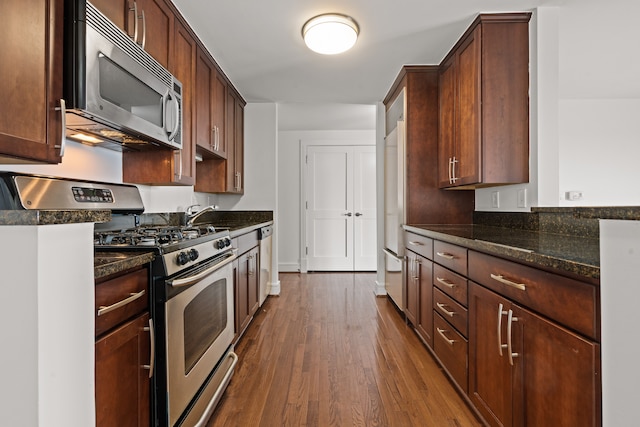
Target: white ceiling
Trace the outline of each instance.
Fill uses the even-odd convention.
[[[562,0],[276,0],[241,0],[223,1],[201,0],[172,0],[239,91],[248,102],[372,104],[383,99],[403,64],[438,64],[479,12],[526,11],[542,5],[556,4]],[[352,16],[360,25],[360,38],[352,50],[337,56],[319,55],[305,48],[300,31],[307,19],[326,12],[337,12]]]

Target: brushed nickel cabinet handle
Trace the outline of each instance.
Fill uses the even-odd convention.
[[[455,164],[459,162],[455,157],[453,157],[452,164],[452,183],[455,183],[458,179],[458,177],[456,177]]]
[[[149,326],[142,330],[150,332],[150,365],[143,365],[143,368],[149,370],[149,378],[152,378],[154,369],[155,361],[155,333],[153,325],[153,319],[149,319]]]
[[[508,313],[507,336],[507,349],[509,358],[509,362],[512,367],[514,365],[513,360],[515,357],[519,357],[519,353],[514,353],[512,347],[512,326],[513,322],[517,322],[518,318],[513,316],[513,311],[510,309]]]
[[[526,290],[526,285],[522,283],[518,283],[511,281],[507,279],[502,275],[500,275],[490,274],[490,277],[495,280],[501,283],[514,288],[524,291]]]
[[[145,49],[146,41],[146,19],[144,10],[141,11],[142,27],[142,41],[141,46],[143,50]]]
[[[59,146],[57,144],[53,147],[61,149],[59,154],[62,158],[64,155],[66,144],[66,101],[61,98],[60,101],[60,107],[56,107],[55,110],[61,112],[61,128],[62,126],[61,135],[61,142]]]
[[[451,254],[444,252],[437,252],[436,254],[439,256],[449,260],[451,260],[455,259],[455,256]]]
[[[445,334],[445,332],[449,332],[447,330],[436,328],[441,337],[450,345],[453,346],[456,341],[456,340],[449,339]]]
[[[451,184],[453,183],[452,170],[452,163],[453,159],[450,157],[449,159],[448,170],[449,184]]]
[[[452,283],[445,279],[440,277],[436,277],[436,281],[449,288],[452,289],[456,286],[454,283]]]
[[[134,43],[138,44],[138,12],[137,3],[135,0],[133,3],[133,8],[128,9],[130,12],[133,11],[134,19],[134,32],[133,39]]]
[[[437,307],[440,308],[441,311],[450,317],[455,317],[453,316],[457,313],[456,312],[447,310],[445,307],[446,307],[446,304],[438,303],[436,303]]]
[[[498,309],[497,335],[498,339],[498,352],[500,356],[504,355],[502,350],[507,348],[507,344],[502,344],[501,330],[502,324],[502,316],[508,314],[507,311],[504,311],[503,308],[504,307],[502,303],[500,303]]]
[[[416,256],[414,260],[415,265],[415,269],[414,270],[415,274],[414,278],[417,282],[418,281],[420,277],[419,274],[419,267],[421,263],[419,258]]]
[[[417,241],[410,241],[408,242],[410,245],[417,246],[424,246],[424,243]]]
[[[116,303],[109,306],[100,306],[97,312],[97,317],[108,313],[126,305],[142,297],[146,292],[146,290],[143,290],[137,293],[131,293],[130,296]]]

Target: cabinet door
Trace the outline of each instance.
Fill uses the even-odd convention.
[[[174,182],[192,186],[195,182],[195,143],[192,130],[193,126],[194,91],[196,47],[196,43],[186,28],[176,21],[175,28],[174,47],[173,47],[171,71],[182,84],[183,88],[182,106],[183,108],[183,125],[182,136],[183,146],[181,150],[176,150],[175,155],[175,159]]]
[[[455,112],[456,100],[456,75],[455,54],[441,66],[439,77],[439,129],[438,152],[438,181],[440,187],[447,187],[452,184],[453,172],[453,159],[455,155],[454,140],[456,134],[455,121],[456,117]]]
[[[251,316],[255,314],[259,307],[259,273],[258,269],[259,263],[259,254],[258,247],[255,247],[249,252],[248,257],[248,292],[247,290],[249,313]]]
[[[139,38],[138,43],[152,56],[167,69],[169,63],[170,49],[171,44],[170,37],[173,31],[174,16],[172,11],[164,0],[136,0],[138,4],[139,21],[138,25],[143,26],[139,30],[142,34]],[[184,86],[185,81],[181,80]]]
[[[213,73],[211,86],[212,88],[212,123],[217,133],[217,146],[214,151],[216,155],[222,158],[226,158],[227,154],[227,143],[225,135],[225,118],[227,83],[223,75],[214,68]]]
[[[235,176],[234,193],[244,194],[244,106],[240,99],[236,99],[234,124],[235,128],[234,143],[233,150],[234,148],[234,162]]]
[[[207,54],[202,48],[198,47],[197,52],[195,74],[196,72],[195,89],[195,110],[196,118],[194,130],[197,147],[209,151],[213,151],[215,138],[215,129],[212,120],[213,116],[212,111],[212,86],[214,72],[212,63]]]
[[[62,91],[63,0],[53,0],[29,2],[13,0],[3,0],[0,4],[0,14],[4,23],[0,28],[0,38],[4,41],[0,53],[0,74],[4,83],[0,85],[0,97],[4,106],[0,119],[0,159],[11,162],[32,161],[51,163],[59,163],[61,159],[58,148],[63,142],[62,116],[59,110]]]
[[[514,424],[528,426],[597,426],[601,425],[600,400],[600,352],[599,345],[583,338],[525,309],[513,310],[523,328],[521,347],[515,346],[512,351],[518,352],[523,371],[522,393],[515,393],[523,399],[516,403],[514,410],[518,416]]]
[[[236,311],[235,315],[236,321],[236,338],[242,333],[248,324],[250,319],[249,308],[248,282],[249,272],[249,264],[248,253],[246,253],[238,257],[235,278],[236,278],[235,289],[235,307]]]
[[[416,328],[418,324],[419,296],[419,290],[420,286],[419,282],[420,278],[419,273],[419,259],[417,255],[410,251],[407,251],[407,260],[406,291],[406,306],[404,311],[407,318]]]
[[[512,426],[514,417],[513,402],[520,400],[513,392],[515,383],[520,381],[516,369],[519,365],[520,359],[514,359],[516,364],[515,368],[508,362],[507,347],[507,313],[512,307],[509,301],[490,291],[474,283],[469,284],[469,397],[475,406],[491,426]],[[517,331],[511,330],[517,335]]]
[[[144,366],[150,364],[150,343],[149,332],[145,330],[149,320],[149,315],[145,314],[119,327],[96,341],[95,348],[95,378],[96,426],[103,427],[117,426],[122,427],[148,427],[150,423],[150,386],[149,371]]]
[[[477,27],[468,37],[460,47],[457,54],[457,72],[456,127],[455,142],[456,150],[455,157],[457,161],[453,164],[456,185],[466,185],[480,182],[481,169],[481,100],[481,58],[480,27]]]
[[[419,333],[429,346],[433,348],[433,308],[432,310],[433,298],[432,278],[433,262],[419,256],[417,257],[421,259],[418,265],[419,271],[419,318],[417,328]]]
[[[236,156],[235,148],[236,140],[236,107],[237,99],[235,95],[232,91],[227,91],[225,113],[226,111],[225,122],[225,133],[227,152],[227,161],[225,162],[226,170],[226,181],[225,190],[232,193],[236,191],[237,185],[237,177],[235,168]]]

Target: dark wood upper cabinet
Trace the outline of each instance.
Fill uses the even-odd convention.
[[[32,162],[57,163],[61,161],[60,148],[64,140],[64,131],[62,124],[61,100],[63,96],[62,79],[63,4],[63,0],[49,0],[37,2],[28,2],[13,0],[2,0],[0,8],[3,24],[0,30],[0,38],[4,41],[0,53],[0,74],[4,82],[0,87],[0,97],[5,107],[0,115],[0,162],[5,163],[28,163]]]
[[[529,55],[528,24],[531,13],[510,13],[506,14],[481,14],[473,23],[443,61],[440,67],[439,136],[438,168],[439,186],[443,188],[475,188],[529,182]]]
[[[472,216],[474,208],[474,196],[472,192],[460,192],[444,191],[440,189],[438,174],[438,131],[439,67],[410,65],[402,68],[384,101],[388,117],[398,116],[398,112],[391,109],[400,109],[404,129],[405,157],[404,155],[406,197],[404,206],[407,224],[472,223]],[[398,125],[392,117],[385,126],[387,135]]]
[[[195,91],[196,103],[196,120],[195,131],[197,151],[205,158],[226,158],[225,119],[225,102],[227,82],[222,74],[218,71],[214,61],[204,49],[198,48],[196,63],[196,87]]]

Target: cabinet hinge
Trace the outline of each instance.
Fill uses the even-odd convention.
[[[305,255],[308,255],[308,247],[305,247]]]

